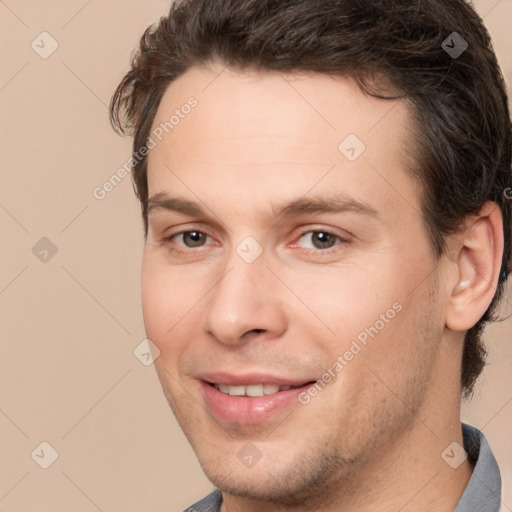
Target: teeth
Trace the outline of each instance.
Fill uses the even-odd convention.
[[[247,396],[256,397],[263,396],[264,394],[264,386],[262,385],[249,385],[245,387],[245,393]]]
[[[245,386],[228,386],[228,392],[230,396],[244,396],[245,394]]]
[[[283,391],[291,389],[292,385],[285,385],[281,386],[270,384],[262,384],[242,386],[231,386],[220,384],[215,384],[215,388],[221,392],[233,396],[238,396],[261,397],[261,396],[274,394],[279,391]]]
[[[280,387],[276,385],[266,384],[263,387],[263,393],[266,395],[268,395],[276,393],[280,390]]]

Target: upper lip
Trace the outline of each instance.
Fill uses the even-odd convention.
[[[305,378],[289,378],[266,373],[248,373],[248,372],[236,374],[220,371],[203,373],[195,377],[201,380],[213,384],[219,384],[231,386],[239,385],[249,386],[247,385],[268,384],[272,384],[280,386],[284,386],[288,385],[293,386],[301,386],[309,382],[315,381],[317,379]]]

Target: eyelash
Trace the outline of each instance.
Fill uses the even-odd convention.
[[[322,229],[311,229],[301,233],[296,240],[302,239],[305,235],[310,234],[320,233],[329,235],[335,238],[339,242],[331,247],[324,249],[305,249],[308,254],[329,254],[337,250],[336,248],[340,245],[344,244],[348,242],[348,240],[333,232],[333,231]]]
[[[299,240],[308,234],[321,233],[333,236],[338,242],[338,243],[331,247],[324,249],[306,249],[307,254],[329,254],[337,249],[336,247],[345,243],[348,243],[348,240],[329,230],[323,229],[311,229],[301,233],[296,239]],[[165,242],[171,243],[178,237],[188,233],[199,233],[207,237],[214,238],[204,232],[199,230],[190,229],[171,234],[165,238]],[[194,251],[195,247],[189,247],[185,249],[181,248],[181,249],[172,248],[172,251],[185,254]],[[198,247],[199,250],[204,247],[204,245]]]

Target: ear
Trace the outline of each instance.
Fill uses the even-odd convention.
[[[477,215],[469,217],[465,221],[463,231],[457,234],[456,238],[460,242],[456,251],[453,255],[457,267],[453,270],[456,274],[447,306],[446,327],[456,331],[466,331],[475,325],[484,314],[495,295],[501,266],[504,242],[502,213],[498,205],[493,202],[486,202]]]

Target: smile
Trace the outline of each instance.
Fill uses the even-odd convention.
[[[231,376],[227,378],[221,378],[217,380],[225,382],[216,382],[217,379],[199,381],[203,399],[207,410],[218,419],[229,423],[246,424],[246,425],[262,423],[272,420],[277,414],[299,404],[299,395],[316,381],[288,381],[274,377],[274,383],[268,378],[262,379],[259,384],[256,377],[242,379]]]
[[[283,385],[281,386],[273,384],[269,384],[239,385],[235,385],[213,384],[216,389],[225,394],[232,396],[260,397],[266,395],[272,395],[281,391],[286,391],[299,386]]]

